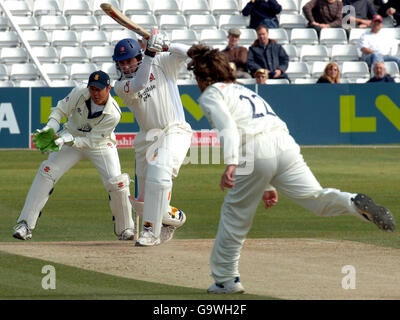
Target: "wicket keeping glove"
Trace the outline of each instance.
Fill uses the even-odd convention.
[[[53,128],[51,128],[47,126],[46,126],[42,129],[38,129],[34,132],[33,137],[33,143],[37,149],[42,150],[40,151],[45,152],[50,144],[52,144],[53,141],[56,136]]]

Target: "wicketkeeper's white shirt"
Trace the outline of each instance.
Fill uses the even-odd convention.
[[[53,108],[49,119],[55,119],[59,124],[65,116],[68,120],[63,127],[75,138],[74,147],[79,148],[85,148],[94,149],[107,147],[107,143],[117,144],[114,130],[121,118],[121,111],[116,101],[110,96],[102,111],[92,110],[92,101],[90,97],[89,89],[85,87],[79,87],[73,89],[64,99],[60,100],[55,108]]]

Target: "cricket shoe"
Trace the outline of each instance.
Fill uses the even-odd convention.
[[[129,228],[125,230],[118,236],[119,241],[120,240],[133,240],[135,235],[134,230],[130,228]]]
[[[163,223],[161,230],[160,237],[161,243],[163,243],[167,242],[172,239],[175,231],[179,228],[183,226],[183,225],[186,221],[186,217],[185,213],[181,210],[171,206],[169,206],[168,215],[169,213],[169,222],[173,223],[173,225],[171,225]]]
[[[160,238],[158,238],[154,235],[152,231],[145,230],[140,233],[140,237],[138,238],[136,242],[136,246],[155,246],[160,244],[161,243]]]
[[[22,223],[17,224],[14,228],[14,230],[13,237],[17,239],[24,240],[28,240],[32,238],[32,232],[28,227],[25,221],[20,222]]]
[[[244,293],[244,288],[240,282],[240,279],[241,278],[237,277],[235,278],[222,283],[215,283],[208,288],[207,291],[208,293],[219,294],[229,294],[240,293]]]
[[[386,207],[379,205],[375,204],[371,198],[364,194],[357,194],[355,198],[352,199],[356,207],[361,215],[366,219],[374,223],[382,230],[389,232],[393,232],[395,228],[395,222],[394,218],[392,214]]]

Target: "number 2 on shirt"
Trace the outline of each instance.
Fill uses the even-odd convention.
[[[253,114],[252,113],[252,118],[258,118],[263,117],[267,115],[276,116],[273,112],[269,110],[268,105],[258,96],[254,94],[250,97],[242,95],[238,96],[241,100],[245,99],[249,101],[250,105],[251,105]],[[261,101],[265,109],[265,113],[264,110],[260,104]]]

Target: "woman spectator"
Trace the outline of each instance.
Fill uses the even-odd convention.
[[[324,70],[323,75],[318,79],[317,83],[326,83],[335,84],[340,83],[340,73],[339,68],[337,64],[333,62],[329,62],[331,63],[328,63]]]

